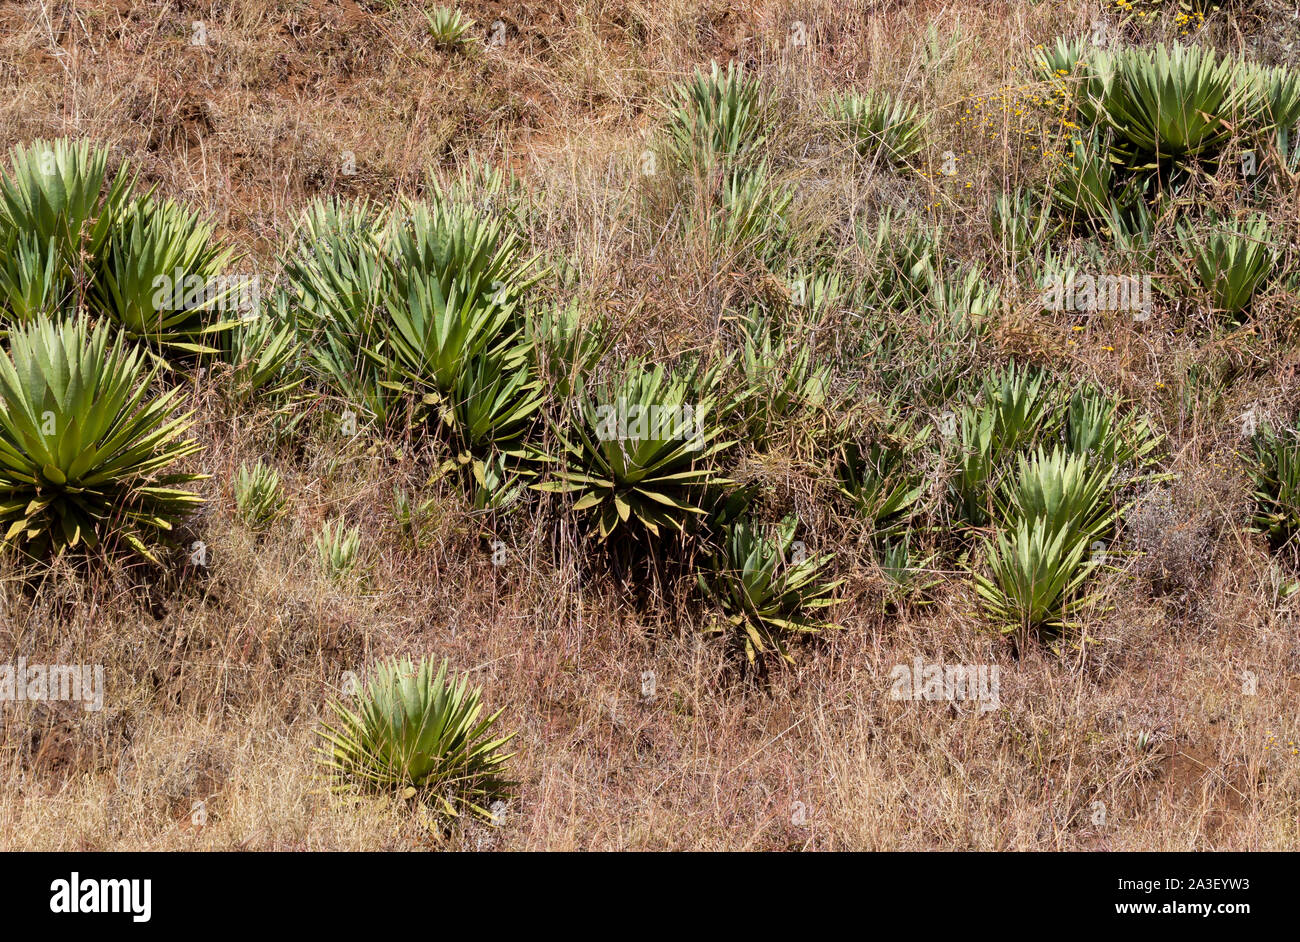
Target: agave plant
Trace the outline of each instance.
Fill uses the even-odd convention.
[[[1243,220],[1226,221],[1212,214],[1204,228],[1179,226],[1179,239],[1184,252],[1191,256],[1195,277],[1211,296],[1215,310],[1238,316],[1245,312],[1255,295],[1276,268],[1280,255],[1266,217],[1256,213]]]
[[[390,268],[385,259],[385,215],[369,203],[318,200],[307,207],[298,225],[294,246],[284,261],[283,272],[289,303],[309,363],[352,407],[385,421],[396,393],[385,384],[392,381],[394,370],[366,352],[380,341],[375,315],[391,292]]]
[[[1256,116],[1262,130],[1273,131],[1281,145],[1279,149],[1285,152],[1291,139],[1291,134],[1300,122],[1300,73],[1285,66],[1266,67],[1251,63],[1241,65],[1238,78],[1239,84],[1248,89],[1253,99],[1253,103],[1250,109]]]
[[[491,819],[493,802],[509,798],[514,783],[506,778],[511,754],[503,751],[515,734],[499,736],[493,731],[502,711],[483,717],[482,688],[469,686],[468,675],[449,678],[446,660],[435,670],[431,660],[394,660],[378,664],[354,711],[338,701],[329,702],[336,722],[322,724],[323,747],[318,750],[320,760],[340,781],[371,790],[430,801],[448,815],[457,816],[466,811]]]
[[[12,229],[0,236],[3,241],[0,245],[0,315],[7,321],[27,322],[42,314],[53,316],[65,303],[64,293],[67,289],[64,260],[59,256],[54,238],[43,244],[37,235],[16,229]]]
[[[1004,456],[1020,449],[1037,439],[1054,433],[1059,426],[1061,415],[1061,388],[1042,371],[1031,367],[1023,367],[1013,361],[1007,367],[995,370],[985,377],[983,384],[983,398],[993,412],[995,455]]]
[[[1121,415],[1115,401],[1090,386],[1080,386],[1071,396],[1066,419],[1066,442],[1072,453],[1112,468],[1129,468],[1138,471],[1151,463],[1160,438],[1146,417],[1128,417]]]
[[[732,175],[723,180],[717,204],[708,206],[707,229],[711,245],[724,254],[749,252],[763,259],[772,259],[780,253],[785,235],[786,220],[785,215],[793,197],[792,189],[774,181],[765,162],[760,162],[746,176]]]
[[[1116,215],[1121,215],[1137,201],[1136,181],[1121,182],[1103,140],[1096,131],[1072,140],[1070,159],[1060,164],[1060,173],[1053,183],[1052,195],[1055,208],[1064,216],[1076,223],[1106,224]]]
[[[899,424],[892,434],[878,437],[869,444],[850,442],[843,447],[838,472],[840,492],[850,499],[856,510],[872,524],[873,533],[884,536],[904,530],[927,488],[922,469],[915,464],[918,453],[931,436],[931,429],[909,419]]]
[[[910,531],[899,536],[882,539],[877,545],[877,564],[884,579],[888,598],[894,605],[905,603],[924,605],[928,602],[927,594],[943,581],[931,574],[937,556],[920,559],[913,558],[911,539],[912,535]]]
[[[767,448],[780,432],[787,429],[795,436],[806,434],[811,421],[825,404],[830,378],[830,366],[814,366],[811,348],[805,343],[783,343],[770,319],[760,311],[754,311],[742,326],[743,340],[739,362],[742,373],[743,390],[736,403],[735,412],[749,439],[758,447]]]
[[[195,213],[172,200],[160,201],[148,196],[134,200],[125,207],[107,239],[90,298],[92,308],[113,322],[131,338],[146,341],[166,352],[184,354],[212,354],[220,351],[211,345],[214,335],[233,326],[235,320],[221,316],[238,284],[225,273],[235,254],[214,242],[212,227]]]
[[[659,537],[684,532],[692,521],[706,514],[704,498],[707,487],[725,482],[717,467],[718,458],[733,442],[721,440],[723,426],[711,415],[718,402],[721,368],[680,370],[669,375],[662,366],[647,368],[639,361],[633,361],[622,375],[600,384],[579,379],[573,416],[567,427],[558,430],[563,452],[556,478],[537,485],[539,490],[576,495],[573,512],[592,514],[599,537],[607,541],[615,532],[630,530]]]
[[[1061,626],[1068,610],[1093,567],[1088,555],[1089,542],[1077,539],[1068,529],[1054,529],[1048,518],[1041,517],[1019,517],[1005,530],[999,530],[992,540],[984,541],[990,575],[975,574],[975,589],[991,615],[1005,624],[1007,630],[1027,631]]]
[[[1189,160],[1214,154],[1231,136],[1233,128],[1249,109],[1249,92],[1239,82],[1233,62],[1219,58],[1212,49],[1178,44],[1167,47],[1162,44],[1152,50],[1132,46],[1114,59],[1115,73],[1105,102],[1105,118],[1117,137],[1115,147],[1131,169],[1153,169],[1164,163]]]
[[[298,367],[302,349],[296,327],[286,314],[287,298],[280,294],[272,311],[239,320],[225,336],[226,349],[225,356],[231,367],[231,390],[234,401],[244,403],[257,396],[272,398],[287,395],[300,386],[305,378]]]
[[[1085,128],[1094,128],[1102,117],[1104,104],[1108,97],[1114,72],[1115,56],[1108,51],[1093,46],[1085,36],[1071,40],[1061,37],[1053,45],[1036,49],[1033,64],[1037,76],[1053,89],[1053,98],[1059,98],[1062,105],[1071,112]]]
[[[330,579],[341,582],[351,575],[357,566],[360,548],[360,533],[356,527],[347,528],[341,518],[331,522],[325,522],[313,539],[321,568]]]
[[[236,507],[240,517],[248,528],[255,531],[264,530],[285,511],[285,496],[281,486],[279,474],[259,461],[251,468],[246,464],[242,464],[235,477],[234,488]]]
[[[982,526],[990,520],[991,501],[1001,454],[995,439],[995,413],[986,407],[963,406],[958,414],[960,442],[956,471],[948,482],[949,491],[959,517],[974,526]]]
[[[880,153],[890,163],[896,166],[906,165],[924,146],[925,119],[920,115],[920,107],[882,93],[870,92],[863,94],[849,92],[842,95],[832,97],[827,106],[828,113],[837,124],[842,133],[853,145],[861,157],[870,158]]]
[[[1275,550],[1289,544],[1300,531],[1300,433],[1294,428],[1277,431],[1266,425],[1260,428],[1252,438],[1250,451],[1244,456],[1251,481],[1254,508],[1251,519],[1251,530],[1267,535],[1271,546]]]
[[[525,326],[527,338],[532,343],[536,372],[543,384],[551,390],[556,400],[563,402],[570,398],[579,377],[587,376],[594,369],[606,347],[607,338],[602,324],[597,322],[589,326],[583,323],[581,310],[575,303],[567,306],[550,306],[527,320]]]
[[[93,276],[93,267],[127,203],[134,182],[124,164],[110,180],[107,170],[110,151],[87,142],[62,138],[53,141],[35,140],[28,146],[16,145],[10,153],[10,170],[0,176],[0,242],[19,247],[31,264],[39,258],[39,277],[28,271],[26,282],[50,280],[43,296],[61,299],[74,291],[81,292]]]
[[[667,115],[666,130],[670,154],[679,165],[692,172],[705,173],[724,169],[739,170],[745,159],[761,147],[766,138],[763,95],[757,79],[748,76],[743,67],[732,62],[725,71],[715,61],[707,75],[697,70],[690,79],[674,85],[666,105]]]
[[[40,317],[11,331],[9,353],[0,356],[0,521],[8,525],[2,543],[37,556],[82,546],[93,548],[109,541],[120,541],[149,560],[157,562],[149,546],[203,503],[197,495],[176,486],[203,477],[168,470],[178,461],[200,450],[197,443],[180,439],[188,427],[189,413],[177,416],[178,389],[152,399],[149,388],[157,372],[146,367],[143,354],[104,324],[91,329],[85,316],[59,322]]]
[[[1017,264],[1033,254],[1048,238],[1051,220],[1048,203],[1032,193],[1018,187],[1012,191],[1000,193],[995,197],[990,218],[994,236],[1012,264]]]
[[[834,627],[821,618],[822,611],[835,603],[834,592],[843,582],[830,580],[826,571],[833,555],[809,556],[795,537],[797,520],[788,518],[766,535],[755,525],[739,520],[728,528],[721,551],[712,557],[708,571],[697,575],[703,593],[723,609],[727,624],[714,627],[714,631],[728,631],[752,664],[761,656],[775,654],[792,663],[789,645],[793,640]]]
[[[1018,455],[1018,473],[1005,484],[1006,502],[1003,519],[1022,519],[1045,520],[1049,534],[1065,531],[1074,540],[1089,544],[1109,532],[1117,517],[1111,498],[1115,467],[1083,456],[1071,454],[1058,447],[1047,453],[1040,447],[1032,456]]]
[[[474,21],[463,16],[458,9],[441,6],[425,12],[430,36],[435,44],[445,49],[455,49],[470,41],[469,31],[474,27]]]
[[[990,522],[995,492],[1010,456],[1053,434],[1060,424],[1059,388],[1040,371],[1013,363],[1005,368],[992,371],[983,381],[980,402],[963,406],[957,416],[960,440],[956,472],[948,484],[958,515],[972,525],[982,526]]]

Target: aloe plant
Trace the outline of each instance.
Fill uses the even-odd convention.
[[[874,534],[884,536],[904,531],[928,487],[918,462],[919,452],[931,435],[931,429],[906,419],[891,434],[878,436],[869,443],[849,442],[843,446],[838,467],[839,490],[851,501],[858,513],[870,522]]]
[[[471,40],[470,31],[474,25],[474,21],[464,16],[455,8],[440,6],[425,12],[429,34],[434,43],[442,48],[450,50],[462,47]]]
[[[721,551],[712,556],[709,567],[697,577],[703,593],[721,607],[726,622],[711,630],[728,632],[750,664],[767,655],[775,655],[792,664],[790,644],[800,637],[816,634],[833,626],[822,618],[825,609],[835,604],[834,592],[843,581],[832,581],[826,572],[833,555],[810,556],[794,538],[798,521],[789,517],[766,534],[751,523],[739,519],[727,529]]]
[[[158,562],[151,545],[186,518],[203,502],[198,495],[177,486],[203,477],[171,469],[201,446],[181,438],[189,426],[190,413],[177,414],[180,392],[174,388],[155,398],[150,390],[158,369],[147,369],[143,353],[104,323],[92,328],[85,316],[58,322],[42,316],[11,331],[8,353],[0,354],[0,523],[7,525],[2,544],[35,556],[118,541],[151,561]]]
[[[364,412],[384,422],[397,394],[388,386],[394,370],[366,352],[380,341],[377,313],[392,290],[390,268],[385,259],[385,213],[365,201],[317,200],[308,206],[301,217],[283,267],[288,310],[292,312],[309,365],[358,412]]]
[[[509,798],[515,783],[507,778],[509,760],[515,755],[503,751],[516,734],[498,736],[494,730],[502,710],[483,717],[482,688],[469,686],[468,676],[449,677],[446,660],[435,670],[430,660],[395,659],[378,664],[355,709],[335,700],[329,703],[335,722],[322,724],[319,758],[340,783],[404,797],[420,797],[451,817],[467,813],[491,819],[493,802]]]
[[[1079,386],[1072,395],[1067,409],[1066,428],[1066,441],[1072,453],[1112,468],[1129,468],[1137,473],[1153,462],[1154,451],[1161,439],[1145,416],[1123,416],[1116,401],[1091,386]]]
[[[1026,631],[1061,627],[1072,602],[1077,600],[1080,589],[1093,567],[1088,555],[1089,543],[1076,538],[1068,528],[1058,530],[1049,519],[1041,517],[1019,517],[1005,530],[999,530],[992,539],[984,541],[990,575],[976,573],[975,588],[990,614],[1009,630]]]
[[[0,315],[7,321],[27,322],[40,315],[54,315],[66,303],[68,287],[64,260],[58,254],[56,241],[52,238],[43,244],[37,234],[11,229],[0,237],[3,241],[0,245]]]
[[[800,441],[806,437],[817,414],[825,405],[830,383],[830,366],[814,364],[812,349],[805,342],[784,340],[771,318],[760,311],[755,311],[741,323],[742,343],[740,352],[741,390],[734,413],[747,438],[760,448],[768,448],[783,431],[792,439]]]
[[[300,362],[303,352],[297,329],[287,314],[288,299],[281,293],[270,311],[258,312],[255,316],[240,319],[225,336],[225,357],[230,366],[230,390],[234,402],[245,403],[256,397],[274,398],[287,395],[302,385],[305,378],[300,368]]]

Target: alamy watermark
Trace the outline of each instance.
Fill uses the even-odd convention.
[[[48,665],[28,664],[25,658],[19,657],[16,664],[0,664],[0,702],[45,701],[60,701],[79,702],[87,712],[102,711],[104,700],[104,670],[102,665]]]
[[[614,404],[603,404],[596,408],[596,435],[599,441],[658,441],[683,440],[688,450],[700,450],[704,444],[703,415],[692,404],[679,404],[666,406],[654,405],[645,406],[620,399]]]
[[[1000,669],[997,665],[927,664],[918,655],[911,665],[901,664],[894,667],[890,674],[892,682],[889,697],[895,700],[958,701],[978,701],[980,713],[1000,709]]]
[[[154,290],[151,302],[155,310],[212,310],[243,315],[254,315],[259,310],[261,301],[261,281],[259,275],[226,274],[207,279],[177,270],[173,275],[156,275],[151,285]]]
[[[1152,311],[1152,283],[1150,275],[1097,275],[1079,274],[1067,278],[1059,275],[1048,276],[1041,282],[1041,299],[1044,310],[1082,313],[1113,312],[1131,313],[1139,321],[1148,319]]]

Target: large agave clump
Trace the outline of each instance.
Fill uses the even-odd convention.
[[[1115,149],[1132,169],[1154,169],[1160,165],[1213,155],[1233,134],[1232,128],[1249,113],[1250,93],[1239,80],[1238,70],[1229,59],[1220,59],[1212,49],[1176,44],[1148,49],[1132,48],[1115,57],[1113,77],[1105,97],[1105,119],[1115,134]]]
[[[173,389],[154,399],[150,387],[157,369],[148,369],[143,353],[102,324],[92,329],[84,317],[60,322],[42,317],[11,332],[9,353],[0,356],[0,521],[7,525],[2,542],[34,556],[64,549],[118,541],[154,561],[151,545],[201,504],[199,496],[176,486],[201,477],[169,470],[177,461],[199,450],[198,443],[180,440],[188,425],[188,415],[174,416],[179,392]]]
[[[492,819],[494,803],[509,798],[514,783],[507,778],[508,761],[513,755],[502,750],[516,734],[497,736],[494,729],[502,711],[483,716],[481,687],[470,687],[467,676],[449,678],[446,660],[435,670],[432,660],[394,660],[379,664],[354,709],[334,700],[330,702],[336,722],[323,724],[320,760],[342,783],[390,794],[420,798],[452,817],[467,812]]]
[[[832,581],[827,571],[833,555],[811,556],[795,537],[797,521],[790,517],[769,532],[741,519],[728,527],[721,550],[712,557],[708,569],[697,576],[702,591],[722,608],[726,621],[714,630],[728,632],[751,664],[763,656],[777,655],[789,663],[793,660],[789,647],[794,640],[821,632],[832,625],[823,619],[824,610],[835,603],[834,593],[842,581]]]

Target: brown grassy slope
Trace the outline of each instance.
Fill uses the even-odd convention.
[[[496,569],[458,495],[438,489],[423,546],[396,534],[388,511],[393,481],[422,484],[418,455],[314,439],[304,454],[282,461],[292,512],[257,543],[234,521],[230,482],[238,465],[262,454],[264,415],[231,413],[196,385],[208,507],[194,528],[212,554],[206,573],[185,567],[161,586],[125,571],[87,580],[68,573],[33,596],[5,583],[0,649],[39,661],[104,663],[111,695],[103,714],[6,706],[0,752],[0,829],[6,848],[411,848],[435,843],[409,810],[321,794],[310,756],[313,723],[343,674],[390,653],[433,653],[472,673],[520,736],[522,792],[502,830],[470,827],[451,841],[467,848],[1223,848],[1289,848],[1300,839],[1299,635],[1276,594],[1277,568],[1240,529],[1243,486],[1232,465],[1233,432],[1222,416],[1266,395],[1287,406],[1287,348],[1228,336],[1209,350],[1188,331],[1095,320],[1082,332],[1036,322],[1007,324],[999,352],[1024,352],[1080,378],[1099,378],[1161,417],[1177,482],[1132,524],[1130,540],[1149,554],[1110,578],[1111,609],[1090,616],[1087,644],[1058,655],[1035,648],[1018,659],[980,620],[968,582],[950,578],[931,609],[885,616],[866,556],[840,545],[850,587],[841,631],[760,686],[738,677],[720,646],[698,635],[706,613],[677,599],[642,610],[563,536],[522,523],[507,532],[508,563]],[[464,58],[430,49],[416,5],[364,7],[352,2],[117,3],[13,3],[0,10],[0,147],[41,135],[82,134],[110,142],[165,191],[206,207],[230,237],[268,267],[299,206],[318,193],[390,197],[420,188],[427,167],[474,153],[511,165],[539,197],[535,242],[576,262],[584,299],[627,325],[618,350],[673,351],[703,343],[750,273],[638,222],[634,162],[658,116],[653,102],[667,81],[712,58],[746,60],[788,101],[810,104],[828,87],[874,84],[921,89],[939,129],[929,160],[952,148],[963,160],[958,182],[905,192],[897,181],[841,174],[802,204],[810,228],[824,207],[859,209],[893,199],[940,203],[958,249],[980,256],[985,207],[1019,148],[1007,113],[978,133],[957,119],[1010,80],[1013,52],[1093,21],[1094,3],[604,3],[463,3],[479,24],[506,23],[506,46]],[[924,660],[1001,665],[1002,709],[984,716],[960,704],[896,702],[886,698],[892,666]],[[341,514],[362,529],[369,572],[363,584],[340,590],[316,572],[309,537],[324,519]],[[835,545],[820,486],[794,461],[765,473],[774,504],[796,510]],[[1251,368],[1215,414],[1189,404],[1182,378],[1192,361]],[[809,139],[796,178],[811,181],[841,160]],[[932,24],[944,55],[928,70],[919,51]],[[789,47],[792,21],[811,24],[813,51]],[[796,113],[782,133],[795,153],[803,121]],[[643,670],[658,678],[654,700],[640,698]],[[190,47],[193,21],[204,22],[209,45]],[[1255,695],[1243,694],[1243,671],[1259,678]],[[208,819],[196,827],[190,809],[201,799]]]

